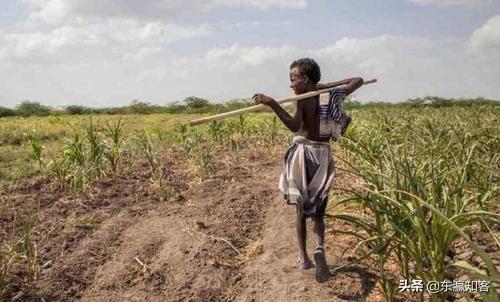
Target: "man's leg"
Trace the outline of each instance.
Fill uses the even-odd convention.
[[[314,234],[316,247],[323,247],[324,243],[325,229],[324,217],[322,216],[317,216],[312,218],[314,224],[313,225],[313,232]]]
[[[303,269],[307,269],[311,268],[312,264],[311,260],[310,259],[307,254],[306,247],[307,230],[306,225],[306,218],[304,217],[299,209],[297,209],[297,217],[296,224],[297,234],[299,246],[299,264]]]
[[[316,266],[316,270],[315,275],[317,282],[323,283],[327,281],[330,275],[329,269],[326,262],[324,246],[324,237],[325,229],[324,216],[317,216],[312,218],[314,223],[313,227],[313,231],[315,239],[316,246],[314,256]]]

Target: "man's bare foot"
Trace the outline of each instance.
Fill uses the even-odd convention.
[[[301,258],[299,257],[298,261],[297,259],[297,264],[299,268],[306,270],[312,268],[312,261],[308,258]]]
[[[325,256],[324,249],[322,246],[318,246],[315,251],[314,255],[315,265],[316,265],[315,278],[318,283],[322,283],[327,281],[328,280],[330,276],[330,272],[328,267],[327,264]]]

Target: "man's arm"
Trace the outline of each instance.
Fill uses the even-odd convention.
[[[350,78],[339,81],[327,83],[318,83],[317,86],[318,90],[332,88],[341,86],[341,88],[345,90],[348,95],[350,94],[363,85],[364,81],[363,79],[359,77],[354,77],[356,78]]]
[[[257,94],[253,96],[253,98],[256,104],[263,104],[269,106],[275,112],[278,117],[289,130],[293,132],[298,132],[302,124],[303,118],[303,109],[302,111],[303,104],[298,100],[295,109],[295,113],[293,117],[285,110],[273,99],[265,95],[261,94]]]

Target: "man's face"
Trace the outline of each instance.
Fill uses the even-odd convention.
[[[306,88],[309,80],[307,76],[300,73],[299,68],[295,67],[290,70],[290,88],[292,88],[295,94],[301,94],[306,92]]]

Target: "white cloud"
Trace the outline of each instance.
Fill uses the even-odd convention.
[[[316,59],[322,68],[322,81],[330,81],[355,76],[361,76],[365,78],[376,77],[381,81],[377,84],[360,90],[355,94],[363,100],[401,101],[415,96],[436,95],[448,97],[474,97],[480,95],[493,98],[500,98],[495,79],[499,77],[500,63],[474,61],[468,60],[464,41],[454,42],[412,37],[383,35],[367,39],[343,38],[330,45],[315,49],[299,48],[291,46],[271,47],[246,47],[235,45],[225,48],[214,48],[208,51],[204,57],[193,60],[185,59],[176,67],[157,67],[155,81],[162,82],[177,81],[176,87],[182,87],[182,81],[173,79],[169,74],[169,70],[178,70],[182,66],[183,78],[195,83],[203,83],[202,86],[191,86],[188,90],[180,92],[178,99],[191,94],[205,96],[215,100],[220,100],[247,96],[259,91],[278,97],[289,95],[288,80],[288,67],[293,60],[302,57],[311,57]],[[482,71],[485,65],[496,71],[497,76],[493,77]],[[219,87],[212,90],[205,87]]]
[[[221,7],[253,7],[262,10],[267,10],[275,8],[280,9],[301,9],[307,6],[309,0],[207,0],[203,1],[195,0],[149,0],[146,5],[143,0],[22,0],[22,2],[27,3],[34,11],[31,17],[32,21],[43,21],[51,24],[56,23],[67,17],[81,16],[92,17],[151,18],[163,19],[184,14],[196,12],[204,12]]]
[[[109,55],[113,53],[113,58],[129,58],[133,57],[137,59],[151,53],[159,52],[161,48],[174,41],[207,35],[211,33],[211,29],[206,26],[186,27],[173,24],[167,24],[156,21],[143,22],[129,19],[111,19],[103,22],[93,23],[80,22],[59,27],[46,31],[16,31],[4,33],[0,38],[0,59],[40,59],[38,62],[43,64],[47,59],[65,62],[74,58],[78,60],[107,60]]]
[[[322,70],[322,81],[331,81],[353,76],[378,77],[379,83],[359,90],[354,94],[361,100],[401,101],[415,96],[436,95],[447,97],[474,97],[478,95],[500,99],[496,81],[499,75],[500,62],[483,62],[479,60],[468,60],[465,48],[466,42],[456,43],[445,42],[421,38],[383,35],[366,39],[344,38],[324,47],[311,49],[290,46],[272,47],[233,45],[225,48],[215,47],[200,55],[177,55],[156,47],[156,43],[145,43],[126,55],[124,60],[116,60],[113,50],[95,62],[81,61],[70,64],[56,64],[50,67],[38,67],[32,64],[19,64],[14,68],[0,67],[0,80],[5,83],[0,99],[10,95],[43,101],[52,101],[59,104],[80,103],[91,106],[101,105],[106,106],[123,104],[135,98],[161,103],[168,101],[181,100],[190,95],[202,96],[217,101],[249,96],[256,92],[263,92],[278,98],[290,95],[288,72],[289,64],[295,59],[302,57],[311,57],[317,60]],[[133,35],[137,41],[143,30]],[[85,52],[85,45],[79,45],[80,52]],[[489,66],[490,73],[484,73],[484,66]],[[25,83],[31,83],[28,91]]]
[[[208,51],[205,56],[204,61],[209,68],[219,68],[222,66],[231,70],[240,70],[250,67],[262,65],[274,60],[274,61],[283,58],[289,58],[298,51],[293,47],[287,45],[280,47],[242,47],[236,44],[228,48],[214,48]]]
[[[191,71],[187,78],[195,81],[202,74],[211,74],[210,78],[215,82],[214,77],[225,83],[225,91],[213,93],[205,90],[204,94],[214,98],[222,99],[237,95],[239,91],[248,91],[248,94],[257,90],[283,96],[289,94],[288,83],[288,66],[295,59],[302,57],[311,57],[316,59],[322,68],[322,81],[331,81],[353,76],[378,77],[381,84],[357,92],[361,97],[370,100],[384,100],[389,101],[402,100],[419,95],[436,95],[461,96],[466,94],[468,85],[465,77],[453,77],[453,86],[443,84],[445,78],[451,79],[448,75],[450,66],[458,65],[457,58],[450,49],[448,58],[441,55],[439,48],[450,46],[429,39],[383,35],[366,39],[344,38],[332,44],[318,49],[302,49],[290,46],[274,47],[244,47],[237,45],[225,48],[215,48],[207,52],[202,63],[197,62],[195,66],[184,68]],[[468,66],[462,65],[462,70],[467,70]]]
[[[144,61],[145,60],[149,57],[159,54],[162,52],[162,48],[153,46],[151,47],[147,47],[139,48],[137,51],[133,52],[129,52],[124,55],[123,58],[125,61],[140,62]]]
[[[289,9],[301,9],[307,7],[308,1],[306,0],[213,0],[213,6],[241,6],[256,7],[263,10],[267,10],[272,8]]]
[[[320,57],[331,63],[335,69],[357,69],[361,72],[367,73],[368,72],[382,76],[387,75],[397,67],[412,59],[412,55],[428,55],[431,50],[431,42],[427,39],[407,37],[399,37],[387,35],[383,35],[377,37],[364,39],[344,38],[331,45],[314,52]]]
[[[48,0],[44,2],[38,0],[34,3],[37,10],[32,16],[33,19],[40,19],[46,22],[51,24],[56,23],[66,16],[70,11],[69,2],[62,0]]]
[[[241,22],[237,22],[229,24],[225,24],[221,21],[218,27],[221,29],[226,30],[235,30],[248,29],[252,29],[260,27],[264,27],[264,26],[268,28],[273,27],[277,28],[280,27],[289,27],[293,25],[293,21],[280,21],[272,22],[252,21],[239,21]]]
[[[475,59],[490,62],[500,63],[500,15],[496,15],[488,20],[482,27],[473,32],[468,45],[469,54]],[[498,65],[493,65],[497,68],[498,68]]]
[[[418,5],[431,6],[431,5],[440,6],[455,6],[476,7],[486,5],[492,3],[497,0],[407,0]]]

